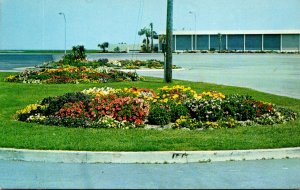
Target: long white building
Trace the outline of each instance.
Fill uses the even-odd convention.
[[[300,30],[250,30],[244,31],[240,30],[236,31],[218,31],[173,31],[173,51],[177,52],[180,51],[191,51],[214,50],[243,51],[269,51],[292,52],[300,52]],[[159,45],[159,49],[162,50],[162,44],[160,40]],[[165,33],[160,34],[164,35]]]

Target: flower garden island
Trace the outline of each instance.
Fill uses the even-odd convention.
[[[194,89],[185,82],[168,85],[162,84],[156,86],[143,83],[146,79],[133,72],[124,72],[119,69],[162,68],[164,63],[156,60],[141,61],[137,60],[112,60],[102,59],[95,61],[87,61],[84,52],[75,47],[72,53],[67,54],[59,62],[50,62],[5,78],[6,83],[24,85],[44,86],[56,84],[65,85],[86,85],[86,88],[52,96],[47,96],[40,99],[33,100],[21,109],[16,110],[12,118],[18,122],[26,122],[30,125],[35,125],[50,128],[57,126],[65,128],[91,128],[95,130],[109,130],[114,129],[111,133],[115,133],[115,129],[143,130],[147,131],[149,128],[162,129],[166,130],[153,130],[159,133],[168,131],[195,131],[191,133],[202,133],[203,138],[206,131],[229,130],[249,128],[271,128],[275,126],[279,131],[280,126],[286,126],[292,123],[299,129],[297,115],[297,110],[292,109],[287,106],[277,105],[271,102],[254,98],[248,94],[238,94],[233,90],[227,94],[223,92],[210,89],[202,90],[198,88]],[[126,86],[118,85],[117,82],[126,83]],[[253,148],[260,148],[265,146],[259,145]],[[202,149],[191,146],[193,150]],[[175,150],[184,148],[176,147],[171,149]],[[237,138],[246,138],[238,134]],[[100,146],[94,149],[103,150]],[[200,137],[198,141],[205,141]],[[296,142],[291,146],[298,146]],[[277,147],[271,141],[272,146]],[[165,150],[163,147],[157,150]]]

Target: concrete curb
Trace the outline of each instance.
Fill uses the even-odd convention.
[[[295,148],[266,149],[248,150],[201,151],[160,151],[138,152],[99,152],[81,151],[39,150],[16,149],[12,148],[0,148],[0,160],[30,161],[50,162],[67,163],[185,163],[225,161],[251,160],[270,159],[299,158],[300,158],[300,146]]]

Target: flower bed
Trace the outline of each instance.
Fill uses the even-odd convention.
[[[66,66],[66,65],[80,67],[88,67],[92,68],[107,67],[117,69],[139,69],[143,68],[152,69],[163,69],[164,67],[164,62],[162,61],[153,59],[149,60],[141,61],[143,60],[109,60],[105,58],[100,58],[102,59],[94,60],[85,60],[87,59],[81,60],[66,61],[68,62],[64,61],[64,59],[57,62],[49,62],[39,66],[37,67],[42,68],[60,68]],[[181,67],[179,67],[175,65],[173,65],[173,69],[177,69]]]
[[[61,60],[54,62],[49,62],[36,67],[35,69],[26,70],[22,72],[17,75],[12,75],[4,79],[8,82],[38,83],[101,83],[119,81],[137,81],[141,79],[136,72],[123,72],[116,69],[137,69],[141,68],[158,69],[162,69],[164,64],[162,61],[156,60],[149,60],[145,61],[135,60],[116,60],[100,59],[96,61],[90,61],[86,59],[85,48],[79,45],[80,46],[73,46],[71,52],[63,56]],[[174,64],[173,69],[177,68]]]
[[[178,85],[171,87],[166,86],[156,90],[133,87],[121,89],[115,89],[108,87],[87,89],[80,92],[68,93],[61,96],[51,97],[45,98],[37,104],[32,104],[17,112],[16,119],[22,121],[53,125],[70,127],[115,128],[138,128],[147,125],[155,125],[162,126],[171,124],[173,129],[187,129],[230,128],[242,125],[270,125],[288,122],[296,119],[297,114],[291,110],[277,106],[273,104],[256,100],[248,96],[236,95],[227,95],[217,92],[203,92],[199,94],[189,87],[179,86]]]
[[[26,70],[22,72],[17,75],[12,75],[6,78],[6,81],[11,82],[34,83],[101,83],[119,81],[137,81],[141,78],[136,73],[128,72],[128,73],[111,69],[105,69],[99,70],[85,67],[81,67],[69,66],[64,68],[52,69],[46,68],[40,69]]]

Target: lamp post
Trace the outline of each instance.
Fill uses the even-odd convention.
[[[59,15],[63,15],[65,24],[65,55],[66,53],[66,17],[64,13],[60,12]]]
[[[197,44],[197,35],[196,37],[197,25],[196,27],[197,20],[196,13],[192,11],[189,11],[189,14],[193,14],[194,16],[194,31],[195,35],[194,38],[195,36],[194,40],[195,38],[194,42],[195,46],[194,45],[193,49],[196,50]]]

